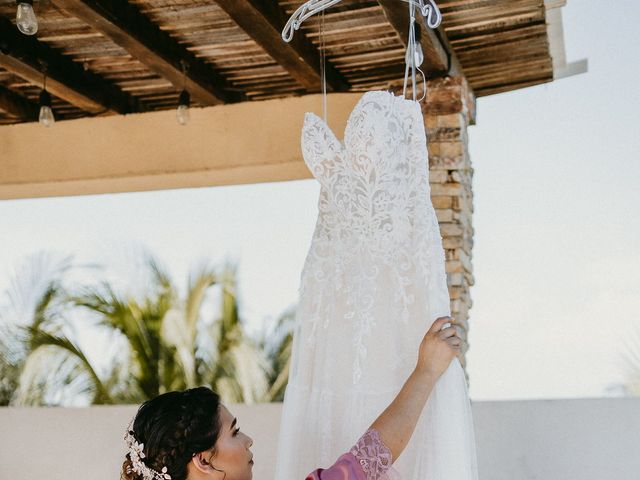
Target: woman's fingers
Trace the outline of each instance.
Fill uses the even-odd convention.
[[[437,333],[440,339],[446,342],[451,348],[457,352],[459,352],[461,348],[461,343],[462,343],[461,339],[458,335],[458,331],[453,325],[442,330]]]
[[[450,346],[455,347],[460,347],[461,345],[461,340],[459,337],[455,336],[454,336],[446,339],[446,341]]]
[[[438,332],[439,337],[444,340],[450,337],[458,335],[457,334],[457,330],[454,326],[450,326]]]
[[[455,323],[454,319],[448,316],[444,316],[446,317],[440,317],[434,321],[434,322],[431,327],[430,326],[429,332],[437,332],[441,330],[443,326],[447,323]]]
[[[419,347],[417,368],[421,371],[427,372],[431,375],[438,377],[444,372],[454,357],[461,354],[462,342],[458,335],[456,327],[456,321],[451,317],[447,316],[438,318],[434,321],[429,330],[425,335]]]

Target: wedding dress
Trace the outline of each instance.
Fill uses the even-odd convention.
[[[420,103],[383,91],[368,91],[361,97],[348,119],[343,142],[338,139],[321,118],[311,112],[305,115],[301,141],[304,160],[321,186],[316,227],[301,276],[289,381],[283,406],[276,473],[276,480],[299,480],[319,466],[332,464],[369,426],[394,398],[416,364],[419,343],[435,319],[450,314],[442,239],[430,196],[427,146]],[[435,385],[407,448],[393,466],[403,480],[477,480],[474,429],[465,376],[458,358],[454,359]]]

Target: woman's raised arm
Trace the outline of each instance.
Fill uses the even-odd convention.
[[[424,337],[420,345],[416,367],[392,402],[378,417],[349,452],[341,456],[334,465],[327,469],[318,469],[308,475],[306,480],[375,480],[395,478],[388,475],[391,471],[391,464],[401,454],[412,435],[421,413],[438,378],[447,368],[455,356],[459,355],[461,350],[461,341],[454,326],[455,322],[451,317],[440,317],[433,324]],[[442,329],[447,322],[453,326]]]
[[[453,358],[459,355],[461,350],[461,341],[454,326],[455,322],[451,317],[440,317],[433,324],[422,340],[419,350],[418,360],[415,368],[396,397],[371,425],[371,429],[376,429],[382,441],[391,451],[393,461],[400,456],[412,435],[421,413],[438,378],[446,370]],[[452,323],[449,327],[441,329],[447,323]]]

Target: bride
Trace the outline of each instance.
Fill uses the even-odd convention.
[[[252,476],[253,455],[250,449],[253,443],[252,439],[240,430],[239,422],[219,400],[219,396],[204,386],[180,392],[169,392],[158,396],[142,404],[125,435],[128,451],[122,467],[121,480],[250,480]],[[310,472],[306,480],[385,480],[398,477],[391,465],[400,455],[410,439],[422,410],[437,380],[455,357],[460,355],[460,341],[455,326],[455,320],[450,317],[439,317],[432,325],[421,342],[415,367],[396,397],[363,434],[349,451],[340,456],[331,467]],[[443,328],[446,323],[452,323],[449,327]]]

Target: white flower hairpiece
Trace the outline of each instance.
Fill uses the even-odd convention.
[[[171,480],[171,476],[167,472],[167,467],[163,466],[162,470],[159,472],[147,466],[143,460],[145,457],[143,443],[138,443],[132,433],[133,421],[126,430],[124,437],[124,439],[128,448],[128,452],[132,465],[132,470],[136,473],[142,476],[142,480]]]

